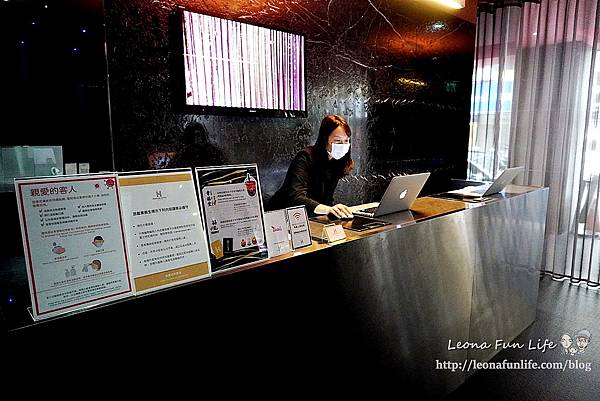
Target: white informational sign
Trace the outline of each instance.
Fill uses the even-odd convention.
[[[268,251],[270,256],[273,257],[281,255],[290,252],[291,250],[288,236],[289,234],[288,224],[286,219],[285,210],[278,210],[270,212],[265,212],[264,217]]]
[[[231,166],[196,168],[197,181],[205,218],[211,261],[212,272],[229,269],[268,258],[263,219],[263,211],[257,166],[252,164]]]
[[[78,173],[81,174],[89,174],[90,172],[90,163],[78,163]]]
[[[344,230],[342,226],[341,225],[333,224],[335,225],[325,226],[324,229],[325,235],[328,242],[334,242],[342,240],[346,238],[346,235]]]
[[[77,164],[78,163],[65,163],[65,175],[74,175],[78,173]]]
[[[312,244],[311,235],[305,206],[297,206],[295,207],[287,208],[286,211],[290,227],[292,246],[294,250],[309,246]]]
[[[194,185],[192,171],[186,170],[119,175],[119,182],[123,211],[123,218],[130,260],[130,267],[136,293],[142,293],[210,276],[208,249]]]
[[[132,295],[123,228],[121,224],[117,174],[96,175],[58,178],[16,179],[15,183],[28,277],[32,301],[32,312],[35,319],[42,319],[122,298]]]

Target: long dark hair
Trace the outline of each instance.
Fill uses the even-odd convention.
[[[348,124],[344,118],[338,115],[329,115],[324,117],[321,123],[317,140],[314,146],[321,156],[327,158],[327,145],[330,134],[339,127],[343,129],[350,139],[351,135],[351,130]],[[348,175],[354,167],[354,162],[351,157],[351,145],[350,150],[339,160],[332,159],[332,162],[336,164],[336,169],[341,177]]]

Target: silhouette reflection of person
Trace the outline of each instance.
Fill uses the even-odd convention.
[[[207,130],[201,123],[196,122],[192,122],[185,127],[182,138],[181,148],[174,160],[174,167],[188,167],[211,166],[222,165],[225,161],[224,153],[214,145],[209,142]]]

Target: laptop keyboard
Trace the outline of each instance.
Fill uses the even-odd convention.
[[[490,187],[486,185],[487,186],[482,186],[479,188],[474,189],[470,190],[471,193],[483,195],[488,189]]]
[[[363,209],[358,212],[365,213],[369,213],[374,214],[377,209],[377,207],[373,207],[371,208]]]

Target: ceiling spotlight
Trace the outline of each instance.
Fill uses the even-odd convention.
[[[435,2],[450,8],[455,9],[461,9],[465,7],[465,0],[432,0]]]
[[[429,25],[427,30],[431,32],[436,32],[447,29],[448,28],[447,24],[442,21],[436,21]]]

